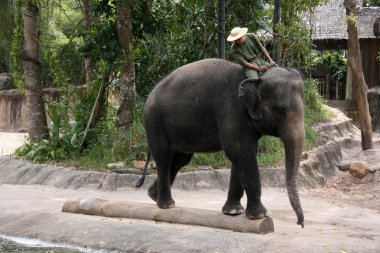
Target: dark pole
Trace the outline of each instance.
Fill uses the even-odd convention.
[[[279,43],[279,37],[278,24],[280,23],[281,17],[281,9],[280,4],[281,6],[281,1],[279,0],[275,0],[274,3],[274,9],[273,28],[273,51],[274,61],[276,62],[280,60]]]
[[[218,58],[223,59],[225,59],[225,1],[223,0],[219,0],[218,9],[218,53]]]

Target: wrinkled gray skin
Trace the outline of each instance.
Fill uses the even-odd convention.
[[[240,202],[245,190],[247,197],[247,205],[245,211],[248,218],[257,219],[267,217],[267,211],[261,202],[261,187],[259,171],[256,157],[258,140],[264,135],[278,136],[284,142],[286,161],[286,180],[289,199],[298,219],[298,224],[303,227],[304,219],[297,188],[297,180],[304,138],[304,122],[303,81],[300,75],[296,70],[273,67],[263,74],[259,80],[253,80],[244,81],[245,75],[242,67],[234,63],[217,59],[208,59],[189,64],[177,69],[156,85],[147,99],[144,110],[144,124],[147,136],[149,148],[157,164],[158,176],[156,180],[149,189],[148,194],[157,204],[161,208],[171,208],[175,206],[170,187],[180,169],[189,163],[194,153],[199,152],[214,152],[223,150],[232,163],[232,167],[228,197],[223,209],[223,213],[232,215],[244,213],[244,209]]]

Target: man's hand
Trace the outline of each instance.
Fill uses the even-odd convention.
[[[260,72],[265,72],[268,68],[265,66],[257,66],[256,70]]]

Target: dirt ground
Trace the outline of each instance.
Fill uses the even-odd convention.
[[[346,177],[347,173],[340,172],[334,179],[328,181],[324,187],[310,190],[307,192],[312,196],[316,196],[324,198],[329,198],[332,202],[348,204],[356,206],[370,209],[380,211],[380,175],[375,176],[372,182],[357,184],[359,183],[348,182]]]
[[[337,170],[337,175],[326,183],[324,187],[306,191],[312,196],[316,196],[331,199],[332,202],[337,203],[342,203],[370,209],[380,211],[380,171],[378,171],[372,175],[368,175],[365,177],[372,177],[361,180],[354,178],[348,172],[344,172]],[[365,161],[372,163],[380,163],[380,133],[373,133],[374,149],[378,151],[378,158],[374,161]],[[343,160],[349,160],[361,151],[360,147],[352,149],[346,149],[342,151]]]

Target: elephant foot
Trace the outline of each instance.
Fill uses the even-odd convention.
[[[229,215],[236,215],[243,214],[244,212],[244,208],[240,203],[232,204],[227,202],[223,207],[222,210],[224,214]]]
[[[148,195],[151,199],[157,203],[158,201],[157,187],[153,185],[149,188],[148,193]]]
[[[259,204],[252,205],[248,207],[248,205],[245,212],[246,216],[250,219],[262,219],[268,216],[269,216],[267,209],[263,206],[261,202],[257,203]]]
[[[158,201],[157,204],[159,208],[164,209],[174,208],[175,206],[175,201],[173,199],[169,199],[169,200],[162,201]]]

